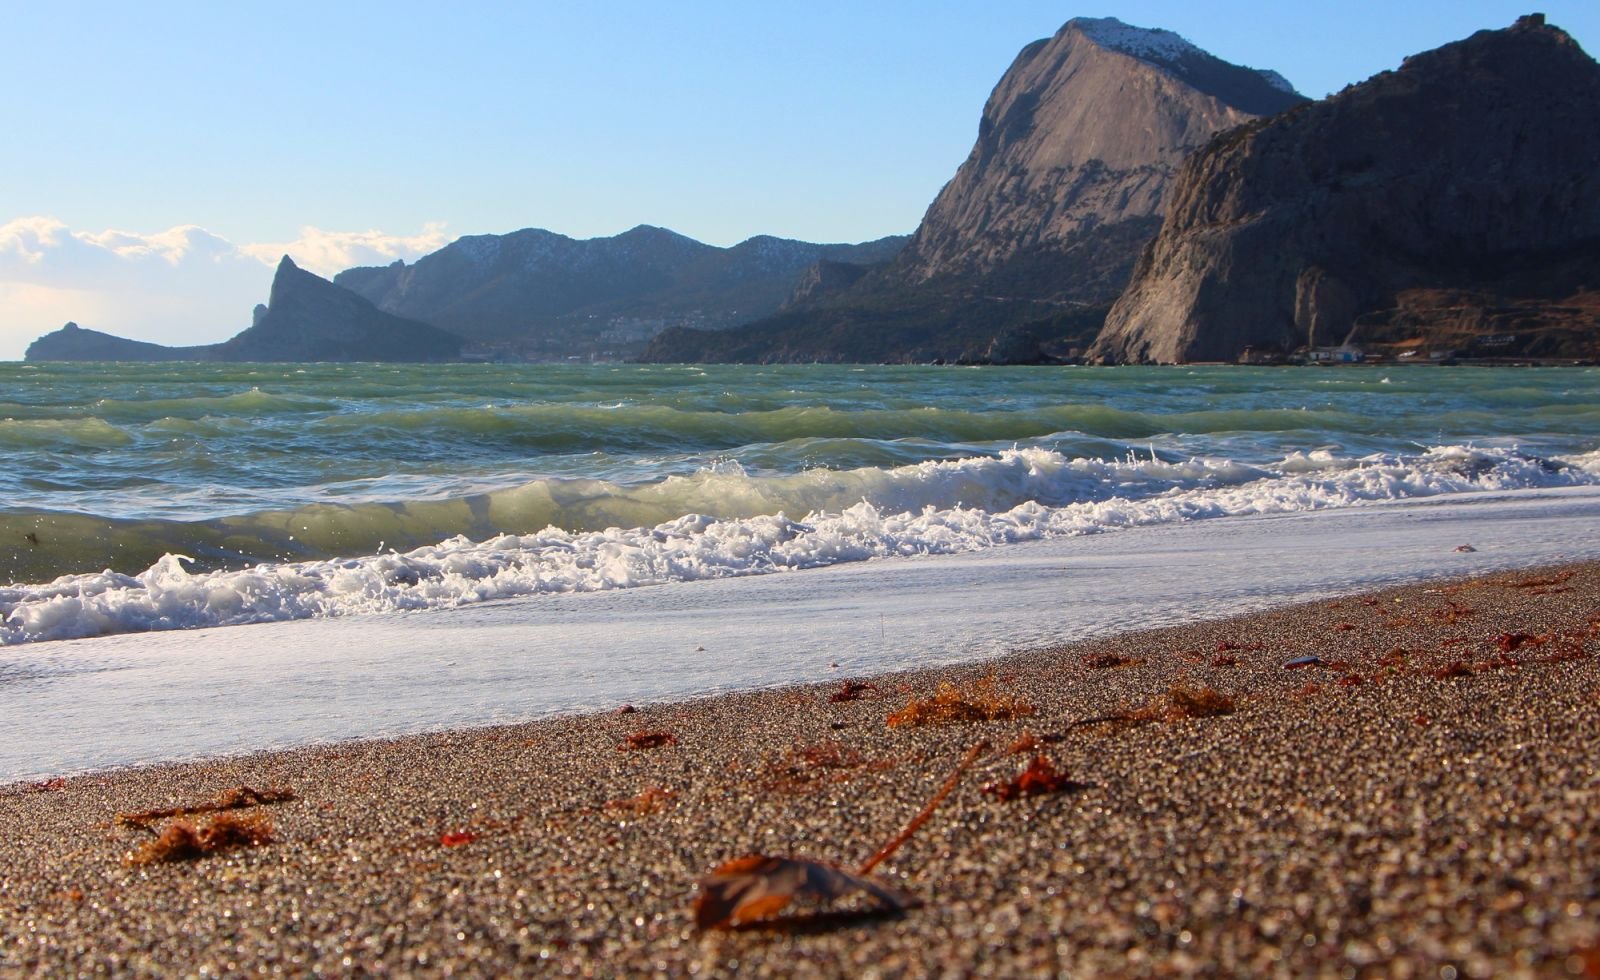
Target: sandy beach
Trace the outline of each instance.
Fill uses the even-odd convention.
[[[1600,976],[1600,781],[1594,748],[1600,712],[1600,563],[1407,586],[1250,616],[1030,652],[966,668],[904,673],[535,723],[55,779],[0,790],[0,972],[231,975],[270,972],[884,975],[1070,973],[1075,975]],[[871,875],[915,902],[910,909],[862,916],[859,896],[817,909],[801,901],[755,927],[702,929],[695,922],[696,883],[723,862],[758,852],[856,868],[907,825],[978,745],[986,745],[928,820]],[[948,682],[980,719],[920,726],[887,722]],[[161,861],[150,846],[179,822],[219,847],[187,860]],[[1008,784],[1041,755],[1065,781],[1038,796],[1008,792]],[[214,813],[150,814],[217,803],[248,804]],[[208,827],[246,827],[239,847]]]

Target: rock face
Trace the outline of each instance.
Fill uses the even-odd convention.
[[[1137,29],[1111,18],[1070,20],[1054,37],[1026,46],[991,94],[981,118],[977,142],[966,161],[934,201],[909,245],[892,267],[890,276],[904,282],[990,275],[1005,264],[1019,261],[1036,266],[1056,253],[1061,259],[1047,288],[1056,299],[1110,300],[1121,290],[1141,244],[1158,228],[1168,187],[1185,155],[1219,132],[1305,101],[1278,75],[1227,64],[1168,31]]]
[[[1532,298],[1558,300],[1600,283],[1600,68],[1568,35],[1534,15],[1423,54],[1326,100],[1223,134],[1186,161],[1160,234],[1140,258],[1133,280],[1110,314],[1090,357],[1129,362],[1232,360],[1247,346],[1284,351],[1361,339],[1362,332],[1390,333],[1427,320],[1430,297],[1459,307],[1462,289],[1474,291],[1484,309]]]
[[[757,235],[728,249],[711,246],[665,229],[642,225],[615,237],[578,240],[537,228],[507,234],[464,237],[412,264],[346,270],[334,282],[367,298],[387,312],[427,322],[482,344],[526,345],[526,352],[582,353],[584,343],[609,330],[616,339],[677,323],[719,330],[776,312],[809,267],[822,260],[858,263],[883,262],[897,253],[906,241],[903,235],[857,245],[822,245]]]
[[[1069,356],[1091,340],[1111,302],[1119,295],[1143,246],[1157,231],[1169,187],[1184,156],[1218,132],[1304,102],[1279,75],[1224,63],[1170,32],[1131,27],[1113,19],[1077,19],[1023,50],[988,98],[971,154],[934,201],[904,252],[879,270],[817,269],[782,312],[719,341],[683,329],[665,334],[645,353],[646,360],[915,360],[980,358],[999,339],[1002,350],[1016,346],[1004,336],[1017,332]]]
[[[788,308],[813,303],[828,296],[837,294],[853,286],[870,272],[869,266],[845,262],[822,260],[809,267],[796,283],[783,307]]]
[[[265,312],[256,311],[253,326],[215,348],[214,360],[240,361],[444,361],[459,358],[461,339],[430,325],[383,312],[366,299],[296,266],[286,254],[277,268]]]

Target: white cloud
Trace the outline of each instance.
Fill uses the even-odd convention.
[[[388,265],[398,259],[410,260],[437,250],[448,243],[444,222],[428,222],[419,234],[412,236],[392,236],[376,230],[360,232],[328,232],[309,225],[302,228],[300,237],[293,242],[278,244],[253,244],[241,246],[239,250],[274,266],[283,254],[289,254],[299,266],[329,279],[336,273],[355,266]]]
[[[53,217],[21,217],[0,225],[0,359],[19,359],[29,342],[71,320],[82,326],[134,339],[170,344],[198,344],[222,341],[249,325],[253,306],[267,299],[273,267],[286,252],[302,267],[328,278],[347,267],[416,259],[447,244],[443,223],[429,223],[415,236],[394,236],[377,231],[329,232],[307,225],[293,242],[236,244],[195,225],[181,225],[150,234],[116,230],[77,232]]]

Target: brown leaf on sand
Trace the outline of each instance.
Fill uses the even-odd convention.
[[[755,854],[723,863],[700,882],[700,892],[694,907],[696,922],[700,929],[737,928],[770,919],[798,900],[819,905],[853,895],[860,895],[870,904],[855,913],[894,912],[917,906],[917,900],[865,876],[859,876],[830,865],[811,860]]]
[[[798,899],[816,905],[853,895],[863,896],[866,903],[810,916],[813,921],[900,911],[918,906],[920,901],[866,876],[912,837],[956,786],[963,774],[988,748],[988,742],[979,742],[966,753],[956,768],[913,819],[853,873],[826,863],[800,858],[754,854],[723,863],[701,880],[694,906],[696,922],[700,929],[736,928],[769,922]],[[794,925],[805,920],[789,917],[779,921]]]
[[[1071,780],[1064,771],[1058,770],[1045,755],[1038,753],[1020,773],[1009,781],[992,783],[984,786],[982,791],[1006,802],[1022,797],[1076,791],[1088,788],[1089,784],[1081,783]]]

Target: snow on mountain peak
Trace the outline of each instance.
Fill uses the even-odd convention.
[[[1166,30],[1141,28],[1126,24],[1115,18],[1076,18],[1072,22],[1082,33],[1100,46],[1146,60],[1174,61],[1187,55],[1205,55],[1204,51],[1174,32]]]

